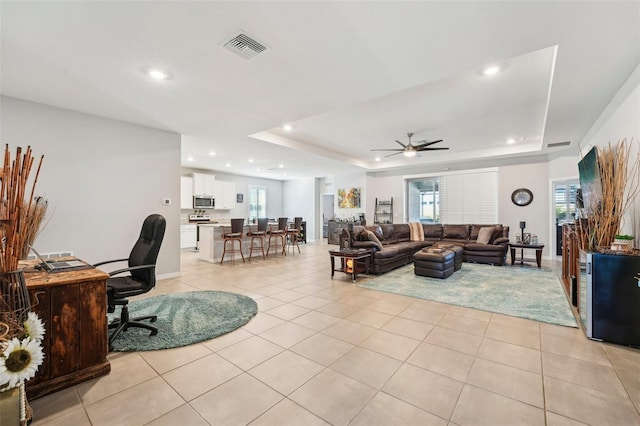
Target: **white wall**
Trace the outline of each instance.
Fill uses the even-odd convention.
[[[352,217],[357,218],[360,213],[365,213],[367,204],[366,177],[365,171],[360,173],[353,173],[337,175],[334,176],[334,210],[337,218],[344,218],[348,219]],[[361,194],[361,208],[340,208],[339,204],[338,191],[342,189],[354,188],[352,187],[360,188]],[[372,217],[367,219],[372,221]]]
[[[366,192],[367,196],[366,213],[366,219],[368,224],[374,224],[375,202],[376,198],[383,200],[388,200],[393,198],[393,223],[407,223],[406,215],[404,211],[404,181],[402,175],[380,177],[368,175],[366,178]]]
[[[582,147],[585,153],[589,146],[605,146],[610,142],[614,144],[619,141],[626,138],[628,143],[633,142],[630,161],[634,163],[638,160],[640,140],[640,65],[638,65],[601,114],[588,133],[583,142]],[[637,196],[634,204],[627,213],[623,221],[621,232],[635,236],[635,246],[640,248],[640,196]],[[630,169],[634,164],[629,164]]]
[[[526,164],[500,167],[498,174],[499,187],[498,208],[498,222],[511,228],[509,235],[512,241],[516,241],[516,234],[522,232],[518,224],[523,220],[526,224],[525,232],[537,235],[539,243],[544,244],[543,256],[548,257],[551,252],[552,240],[556,234],[550,234],[549,221],[550,214],[549,175],[547,163]],[[533,192],[533,202],[527,206],[516,206],[511,200],[511,196],[514,190],[520,188],[527,188]]]
[[[291,221],[295,217],[301,217],[306,221],[307,237],[308,242],[316,240],[316,182],[314,178],[308,178],[286,181],[283,184],[283,216],[288,217]]]
[[[6,97],[0,97],[0,139],[14,150],[18,146],[31,145],[35,155],[45,154],[36,192],[48,200],[48,222],[34,244],[43,253],[70,250],[78,257],[92,263],[105,260],[127,257],[140,232],[141,225],[146,216],[153,213],[163,214],[167,221],[167,228],[157,264],[159,276],[178,275],[180,268],[179,233],[179,217],[180,135],[173,133]],[[171,206],[161,206],[161,200],[164,196],[172,200]]]

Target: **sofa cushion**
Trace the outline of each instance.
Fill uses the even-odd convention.
[[[383,238],[378,238],[382,241],[383,239],[386,240],[392,240],[396,239],[394,225],[390,224],[383,224],[378,226],[381,228]]]
[[[443,225],[443,239],[448,240],[465,240],[469,239],[469,225]]]
[[[494,236],[495,228],[496,227],[484,227],[479,230],[478,236],[476,242],[479,244],[489,244],[492,240]]]
[[[379,225],[368,225],[364,227],[366,228],[365,229],[370,231],[374,233],[378,239],[381,243],[384,239],[384,237],[382,229]]]
[[[377,237],[374,232],[367,230],[365,230],[365,232],[369,241],[373,242],[376,247],[380,250],[384,249],[382,244]]]
[[[423,228],[424,234],[425,239],[438,240],[442,238],[442,234],[443,228],[441,224],[422,224]]]

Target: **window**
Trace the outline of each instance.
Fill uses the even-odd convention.
[[[258,218],[263,218],[267,217],[266,212],[266,187],[257,186],[253,186],[249,185],[249,221],[252,222]]]
[[[577,190],[580,186],[577,180],[560,182],[555,184],[554,198],[556,223],[561,223],[574,220],[576,216],[576,198]]]
[[[409,222],[436,223],[496,223],[498,215],[498,173],[496,169],[484,169],[472,171],[450,173],[439,176],[420,176],[405,178],[407,186],[407,209]]]

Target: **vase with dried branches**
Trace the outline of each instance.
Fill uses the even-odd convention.
[[[15,423],[13,418],[3,418],[3,422],[25,424],[31,418],[25,395],[25,382],[34,376],[44,357],[41,341],[44,334],[43,324],[36,314],[30,311],[31,305],[23,270],[19,268],[19,261],[26,257],[30,246],[37,234],[46,211],[46,201],[40,197],[35,197],[35,189],[43,158],[41,156],[33,179],[29,179],[35,160],[30,146],[23,153],[22,148],[18,147],[14,159],[7,144],[0,174],[0,362],[0,398],[5,399],[7,394],[10,401],[17,398],[19,417]]]
[[[601,192],[596,199],[590,200],[590,210],[586,212],[586,217],[576,223],[582,250],[595,251],[604,248],[608,248],[620,232],[625,214],[633,204],[640,190],[640,151],[637,158],[631,158],[631,144],[628,144],[626,138],[614,145],[610,144],[606,147],[597,147],[597,162],[601,185]]]

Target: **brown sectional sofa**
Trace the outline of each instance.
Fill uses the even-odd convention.
[[[437,242],[457,245],[463,247],[463,261],[501,265],[505,263],[508,246],[508,240],[509,227],[498,224],[489,225],[485,224],[465,224],[459,225],[423,224],[424,239],[420,241],[412,241],[409,224],[381,224],[368,226],[355,226],[351,235],[351,244],[353,248],[374,248],[373,261],[370,269],[375,274],[380,274],[409,263],[413,262],[413,254],[423,248],[431,246]],[[486,244],[477,243],[479,231],[485,227],[494,227],[490,241]],[[371,241],[367,230],[372,232],[378,241]]]

